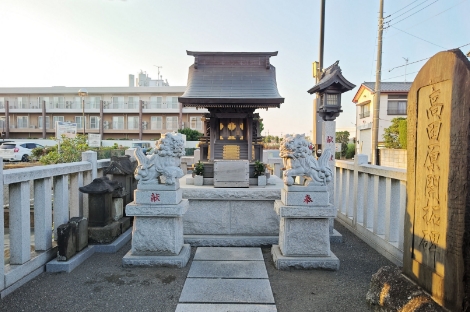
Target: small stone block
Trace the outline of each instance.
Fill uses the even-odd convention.
[[[298,192],[293,192],[282,189],[281,192],[281,200],[285,205],[290,206],[327,206],[329,203],[329,195],[327,191],[323,191],[317,192],[318,191]]]
[[[212,261],[216,260],[221,261],[264,261],[261,250],[260,248],[240,247],[198,247],[194,257],[194,261],[207,260]]]
[[[276,305],[246,304],[187,304],[181,303],[177,305],[176,312],[218,312],[222,311],[227,312],[277,312]]]
[[[118,222],[113,222],[103,227],[88,227],[88,238],[90,244],[108,244],[115,240],[121,233],[121,224]]]
[[[120,222],[121,228],[121,233],[123,233],[127,231],[127,229],[129,229],[131,225],[130,221],[130,217],[123,217],[118,220],[119,224]]]
[[[76,251],[78,252],[82,250],[86,247],[88,246],[88,221],[86,218],[82,217],[75,217],[70,219],[69,223],[74,223],[76,227],[77,233],[76,238]]]
[[[215,279],[193,278],[188,278],[185,282],[179,301],[182,303],[238,303],[242,302],[247,303],[256,303],[275,304],[274,299],[269,281],[268,279]]]
[[[57,239],[58,244],[57,261],[67,261],[73,257],[76,253],[76,225],[73,223],[62,224],[62,225],[58,226],[57,231],[58,238]]]
[[[291,257],[282,255],[281,251],[278,245],[273,245],[271,251],[271,252],[275,266],[278,270],[301,269],[314,269],[335,270],[339,270],[340,262],[338,258],[332,253],[327,257]]]
[[[174,191],[179,189],[180,188],[180,184],[178,178],[175,183],[170,185],[155,183],[148,183],[144,184],[140,183],[137,183],[137,190],[159,191]]]
[[[245,236],[223,235],[184,235],[184,242],[194,247],[209,247],[213,246],[222,247],[220,246],[231,247],[241,246],[245,247],[250,246],[256,247],[264,245],[269,245],[278,244],[279,236]]]
[[[126,216],[152,216],[169,217],[173,217],[182,216],[187,210],[189,206],[189,202],[188,199],[183,199],[179,204],[175,205],[161,205],[139,204],[131,203],[126,206]]]
[[[134,193],[134,202],[137,204],[165,205],[174,205],[180,203],[182,199],[182,190],[180,189],[173,191],[156,191],[154,190],[150,191],[137,189]]]
[[[195,175],[193,179],[193,184],[196,186],[203,186],[204,184],[204,179],[202,175]]]
[[[134,218],[132,238],[132,246],[131,251],[133,255],[150,256],[171,256],[179,254],[184,243],[183,236],[183,224],[182,217],[155,217],[139,216]]]
[[[266,186],[267,180],[265,175],[261,176],[258,176],[258,186]]]
[[[280,222],[279,245],[283,255],[288,256],[314,256],[330,256],[329,220],[327,218],[323,219],[281,218]]]
[[[268,278],[268,276],[264,261],[193,261],[188,275],[189,278],[233,278],[256,279]]]
[[[276,213],[279,217],[298,218],[332,218],[336,217],[336,211],[334,205],[330,204],[326,206],[314,206],[310,207],[306,206],[288,206],[284,205],[282,201],[276,200],[274,204],[274,209]]]
[[[113,221],[116,221],[123,217],[123,198],[113,198],[112,207],[112,208],[111,212]]]
[[[184,244],[179,254],[171,256],[140,256],[132,255],[130,250],[123,258],[122,263],[123,267],[174,267],[181,268],[185,267],[188,261],[190,256],[190,252],[191,248],[189,244]]]

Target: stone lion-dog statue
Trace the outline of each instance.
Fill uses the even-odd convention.
[[[159,184],[173,185],[180,178],[184,175],[182,169],[180,168],[181,160],[181,156],[185,155],[184,141],[181,134],[169,132],[165,134],[156,142],[156,146],[152,154],[148,156],[144,155],[140,147],[137,147],[135,151],[135,156],[138,162],[138,165],[135,171],[135,179],[138,180],[138,184],[150,184],[154,183]]]
[[[312,145],[305,139],[305,135],[296,134],[294,135],[285,135],[280,145],[280,156],[283,160],[283,164],[285,169],[283,176],[284,183],[289,186],[293,185],[296,176],[302,176],[305,178],[304,185],[315,185],[320,186],[325,185],[332,180],[332,172],[328,165],[328,161],[331,156],[331,153],[329,149],[323,151],[322,155],[317,159],[312,155],[312,151],[309,147]]]

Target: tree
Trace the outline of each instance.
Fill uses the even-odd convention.
[[[182,134],[186,135],[186,140],[189,141],[199,141],[200,138],[203,134],[196,130],[193,130],[189,128],[185,128],[183,129],[179,129],[178,132]]]
[[[82,156],[81,153],[89,149],[86,141],[88,136],[78,135],[74,138],[68,138],[62,135],[62,140],[60,144],[60,150],[58,150],[58,145],[51,147],[45,148],[44,155],[39,158],[39,162],[46,165],[49,164],[68,163],[81,161]],[[51,138],[55,140],[55,138]]]
[[[406,118],[401,117],[397,117],[392,119],[392,123],[389,127],[384,129],[384,135],[385,147],[388,148],[399,149],[406,148],[407,144],[406,139],[407,126],[406,125]]]
[[[341,153],[340,151],[341,156],[345,156],[347,150],[349,139],[350,133],[347,131],[339,131],[341,132],[336,132],[336,143],[341,143]]]
[[[264,125],[261,119],[259,122],[259,132],[261,136],[262,134],[263,129],[264,131]]]

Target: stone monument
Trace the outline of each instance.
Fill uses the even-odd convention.
[[[279,245],[273,245],[272,250],[273,259],[277,269],[299,268],[308,269],[320,269],[339,270],[339,259],[330,251],[329,218],[335,217],[336,213],[334,205],[330,204],[327,186],[332,180],[332,172],[328,165],[328,161],[331,155],[330,150],[324,150],[321,157],[317,160],[312,155],[304,135],[292,135],[288,135],[284,137],[280,147],[280,155],[283,160],[285,168],[283,180],[284,187],[281,191],[281,200],[276,200],[274,206],[275,211],[280,218]],[[303,177],[304,185],[294,185],[295,177]]]
[[[134,202],[127,205],[125,211],[128,216],[134,216],[132,239],[132,248],[123,258],[123,266],[127,267],[140,266],[168,266],[183,267],[187,264],[190,254],[190,245],[183,242],[183,222],[182,217],[188,207],[188,199],[183,200],[179,180],[184,175],[180,166],[181,156],[185,155],[184,142],[181,134],[173,133],[166,133],[156,144],[154,152],[150,157],[146,157],[139,147],[135,150],[135,156],[138,162],[134,177],[138,180],[137,188],[134,193]]]
[[[451,311],[467,310],[470,305],[470,197],[468,189],[470,166],[470,63],[461,51],[457,49],[438,53],[432,57],[420,70],[411,87],[408,97],[408,132],[407,143],[408,157],[407,180],[407,206],[405,221],[403,273],[430,293],[435,301]]]

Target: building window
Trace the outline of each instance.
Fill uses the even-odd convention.
[[[133,96],[129,96],[128,99],[128,109],[134,109],[138,108],[139,98],[140,97]]]
[[[109,108],[116,109],[123,109],[124,107],[124,97],[118,96],[120,97],[117,96],[113,97],[112,96],[112,100],[111,107]]]
[[[166,99],[167,108],[176,109],[178,109],[178,99],[177,97],[167,96]]]
[[[151,116],[151,130],[161,130],[162,128],[162,117],[160,116]]]
[[[84,120],[82,116],[75,116],[75,122],[77,125],[77,129],[83,129],[84,125]]]
[[[65,107],[65,101],[63,96],[54,96],[56,97],[52,97],[52,106],[53,108],[57,108],[64,109]]]
[[[122,116],[113,116],[113,122],[112,129],[123,130],[124,130],[124,117]]]
[[[99,117],[95,116],[90,116],[90,129],[99,129]]]
[[[86,103],[86,108],[93,109],[100,109],[100,105],[101,97],[99,96],[90,96],[92,97],[88,97],[88,103]]]
[[[42,106],[45,102],[46,108],[50,109],[54,108],[51,101],[50,102],[50,97],[39,97],[40,107],[41,109],[42,107]]]
[[[202,130],[202,122],[200,117],[190,117],[190,128],[194,130]]]
[[[147,108],[157,109],[161,109],[162,107],[162,97],[158,96],[151,96],[150,99],[150,107]]]
[[[5,102],[4,97],[0,97],[0,109],[4,109],[5,108],[4,104],[5,106]]]
[[[388,95],[387,111],[387,115],[406,115],[407,113],[407,95]]]
[[[59,122],[64,122],[64,116],[53,116],[53,126],[55,127],[56,122],[61,121]],[[70,122],[72,121],[67,121]]]
[[[139,128],[139,117],[137,116],[129,116],[127,122],[127,129],[132,130],[140,129]]]
[[[359,117],[362,119],[362,118],[369,117],[370,115],[370,103],[363,105],[359,107],[360,109]]]
[[[28,128],[29,124],[28,126],[28,116],[18,116],[17,119],[17,128]]]
[[[178,117],[176,116],[172,116],[174,117],[166,117],[166,129],[169,130],[178,130]]]
[[[38,126],[39,128],[43,128],[43,118],[44,117],[40,116],[38,118]],[[50,117],[48,116],[46,116],[46,129],[50,129]]]
[[[28,101],[27,97],[17,97],[17,104],[19,108],[21,108],[25,109],[29,108]]]

